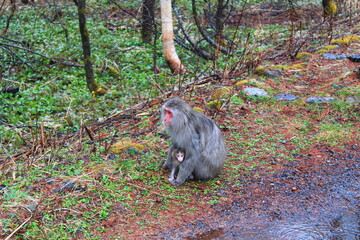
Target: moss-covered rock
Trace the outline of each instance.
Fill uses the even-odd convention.
[[[239,86],[249,83],[249,80],[241,80],[237,82],[234,84],[237,86]]]
[[[331,41],[331,44],[348,45],[352,42],[360,42],[360,37],[357,35],[352,35],[342,38],[335,39]]]
[[[328,52],[328,50],[322,49],[319,50],[314,53],[316,54],[323,55],[323,54]]]
[[[215,99],[221,99],[230,97],[234,91],[234,88],[232,87],[221,87],[223,88],[216,89],[212,95],[212,98]]]
[[[122,140],[112,145],[109,150],[115,154],[119,154],[130,148],[135,149],[140,152],[141,152],[144,150],[145,146],[141,144],[129,141],[130,140]]]
[[[282,74],[281,73],[279,70],[274,69],[271,67],[266,67],[261,66],[257,67],[254,71],[255,74],[262,76],[270,77],[271,78],[277,77]]]
[[[219,110],[222,106],[222,101],[220,100],[214,100],[209,102],[208,101],[207,106],[210,108]]]
[[[307,52],[302,52],[298,54],[297,54],[295,58],[298,59],[308,59],[313,55],[311,53]]]

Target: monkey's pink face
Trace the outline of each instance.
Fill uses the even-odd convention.
[[[167,108],[166,107],[164,111],[165,115],[163,122],[166,127],[170,127],[171,124],[171,120],[173,116],[173,114],[171,110],[172,109]]]

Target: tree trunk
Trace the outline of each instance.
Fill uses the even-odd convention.
[[[83,53],[84,59],[84,66],[86,77],[87,84],[88,88],[93,95],[95,96],[99,96],[104,95],[107,91],[107,89],[96,82],[95,80],[91,58],[91,49],[88,28],[87,30],[86,23],[86,13],[85,15],[86,7],[86,0],[79,0],[75,2],[77,2],[79,21],[79,25],[82,42]]]
[[[222,0],[218,0],[217,9],[215,18],[216,36],[216,41],[218,45],[224,45],[223,41],[222,40],[224,24],[223,22],[224,16],[224,1]]]
[[[9,16],[7,20],[6,21],[6,25],[1,34],[1,35],[5,35],[7,32],[10,25],[11,18],[12,18],[16,10],[16,5],[15,0],[10,0],[11,7],[11,11]]]
[[[161,14],[162,35],[163,49],[164,55],[169,67],[174,74],[179,74],[185,72],[185,69],[180,60],[176,52],[174,42],[173,24],[172,19],[172,15],[171,0],[160,0]]]
[[[154,6],[155,0],[143,0],[142,9],[142,28],[141,32],[142,36],[142,41],[145,43],[152,43],[152,39],[154,27]]]

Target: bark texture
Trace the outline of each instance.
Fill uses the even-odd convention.
[[[180,60],[176,52],[174,41],[172,14],[171,0],[160,0],[161,10],[161,17],[162,33],[162,37],[163,49],[164,55],[169,67],[174,74],[179,74],[185,72],[185,69]]]
[[[104,95],[107,91],[107,89],[96,82],[95,80],[92,63],[91,58],[91,48],[89,34],[88,30],[86,26],[86,0],[78,0],[77,2],[79,22],[80,33],[81,35],[83,52],[84,62],[84,66],[86,77],[87,84],[88,88],[93,95],[95,96],[99,96]]]

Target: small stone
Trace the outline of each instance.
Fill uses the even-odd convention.
[[[360,62],[360,55],[355,55],[357,54],[353,55],[351,55],[347,58],[351,61],[356,62]]]
[[[346,98],[346,101],[349,102],[356,103],[360,103],[360,96],[354,96]]]
[[[257,88],[246,88],[245,87],[244,92],[247,94],[251,96],[268,96],[268,94],[265,90]]]
[[[267,76],[271,78],[275,78],[279,76],[281,76],[281,71],[277,70],[273,70],[268,69],[264,70],[264,72],[265,76]]]
[[[126,152],[131,155],[138,154],[139,154],[139,151],[133,147],[130,147],[126,149]]]
[[[37,211],[36,210],[38,206],[37,204],[29,204],[28,206],[27,204],[27,209],[31,212]]]
[[[45,180],[46,183],[50,185],[55,185],[56,183],[57,178],[55,177],[51,178],[49,178]]]
[[[296,96],[295,96],[291,94],[287,94],[281,93],[277,95],[274,97],[278,100],[285,101],[293,101],[297,99],[298,98],[300,97]]]
[[[323,58],[331,60],[342,59],[343,59],[347,58],[345,54],[341,54],[337,55],[329,53],[327,53],[323,55]]]
[[[309,103],[325,103],[330,102],[334,100],[335,100],[335,98],[329,97],[310,97],[306,99],[306,102]]]
[[[111,154],[108,155],[108,159],[113,160],[115,160],[117,157],[117,155],[111,153]]]
[[[65,181],[60,183],[58,188],[52,190],[55,192],[62,192],[63,190],[72,189],[75,185],[76,182],[72,181]]]

